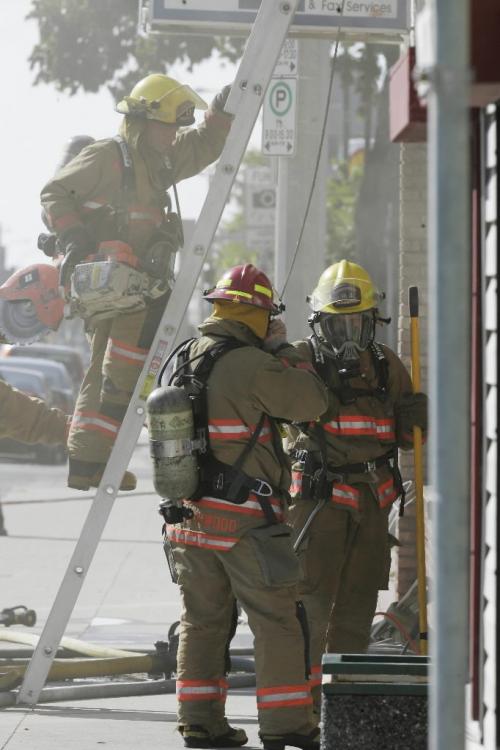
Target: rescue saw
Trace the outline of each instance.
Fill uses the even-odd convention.
[[[8,343],[15,343],[26,344],[38,340],[52,330],[57,330],[64,314],[65,303],[59,288],[59,272],[57,266],[46,264],[34,264],[16,272],[8,278],[0,288],[0,332],[5,338]]]
[[[14,273],[0,288],[0,332],[8,343],[27,344],[38,340],[50,332],[57,330],[63,319],[70,319],[75,317],[95,321],[115,316],[121,312],[133,312],[144,308],[149,300],[155,299],[169,291],[173,284],[173,262],[175,254],[162,263],[160,259],[160,248],[153,247],[146,258],[140,259],[134,255],[130,246],[123,242],[109,241],[101,243],[97,253],[89,256],[75,267],[69,284],[64,288],[59,285],[59,264],[63,256],[56,256],[54,264],[35,264]]]

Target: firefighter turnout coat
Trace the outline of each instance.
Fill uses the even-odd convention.
[[[217,736],[227,729],[224,713],[225,693],[225,660],[237,598],[245,611],[255,639],[257,697],[260,731],[265,734],[281,734],[294,731],[306,734],[314,728],[311,697],[306,675],[303,634],[296,612],[296,585],[298,578],[298,565],[292,549],[290,528],[283,523],[286,515],[290,471],[273,418],[308,420],[317,418],[326,409],[326,390],[308,362],[290,366],[285,356],[290,346],[279,357],[262,351],[262,342],[244,325],[236,321],[208,319],[200,328],[202,335],[190,349],[191,358],[220,342],[222,336],[235,338],[246,346],[226,352],[216,363],[208,379],[207,395],[209,441],[215,458],[232,466],[243,451],[263,413],[267,416],[257,441],[247,456],[242,468],[247,475],[264,480],[274,488],[269,499],[277,523],[269,524],[255,493],[241,504],[208,496],[187,504],[194,512],[193,518],[167,528],[179,579],[183,601],[178,659],[178,678],[179,720],[181,725],[200,724]]]
[[[400,449],[412,448],[412,434],[402,432],[398,419],[398,408],[404,395],[412,392],[410,377],[401,361],[388,347],[378,344],[376,348],[384,363],[385,377],[370,350],[361,353],[359,376],[349,380],[350,392],[342,391],[340,378],[334,363],[326,357],[319,370],[328,387],[330,405],[317,424],[304,427],[303,431],[291,427],[289,447],[295,462],[293,467],[291,519],[298,534],[318,501],[325,503],[315,517],[299,550],[303,578],[299,590],[307,612],[311,635],[312,684],[315,701],[319,701],[319,687],[321,680],[321,655],[326,650],[341,653],[360,653],[366,650],[379,589],[387,588],[390,565],[390,541],[388,533],[388,512],[401,491],[399,473],[392,460],[383,458]],[[321,466],[321,449],[326,451],[329,480],[327,484],[328,496],[310,498],[305,488],[308,480],[304,472]],[[295,344],[299,358],[312,360],[312,349],[308,341]],[[305,455],[299,452],[306,450],[310,463],[306,469]]]
[[[62,411],[56,408],[49,408],[42,400],[29,396],[0,380],[0,438],[9,438],[28,443],[61,444],[66,443],[67,423],[67,417]]]
[[[141,123],[134,121],[125,124],[123,131],[133,163],[134,186],[125,192],[123,161],[118,143],[113,139],[99,141],[87,147],[55,175],[42,190],[41,200],[49,225],[61,237],[69,229],[83,225],[97,244],[104,241],[118,240],[127,242],[140,260],[160,233],[168,234],[180,221],[173,222],[165,211],[168,201],[166,190],[175,183],[198,173],[220,156],[231,121],[230,116],[208,109],[203,124],[195,128],[180,128],[167,158],[163,159],[146,147],[141,136]],[[119,315],[95,323],[90,328],[91,361],[77,400],[68,444],[71,472],[78,486],[79,478],[98,476],[103,471],[168,298],[166,294],[147,305],[146,309]],[[172,268],[176,247],[165,260]]]

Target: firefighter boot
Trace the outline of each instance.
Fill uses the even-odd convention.
[[[264,750],[285,750],[286,747],[294,747],[303,750],[320,750],[320,733],[319,729],[314,729],[307,735],[295,733],[290,733],[282,735],[259,735],[262,742]]]
[[[229,727],[227,732],[216,736],[211,733],[200,725],[180,725],[178,729],[184,740],[185,747],[192,748],[226,748],[241,747],[248,742],[248,738],[244,730],[237,728]]]
[[[103,472],[99,471],[90,476],[83,476],[71,473],[68,475],[68,487],[80,490],[88,490],[99,486]],[[135,490],[137,483],[136,475],[129,471],[125,471],[120,484],[120,491],[130,491]]]

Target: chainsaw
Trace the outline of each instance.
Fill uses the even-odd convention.
[[[176,252],[163,240],[151,245],[145,257],[139,259],[128,244],[120,241],[107,241],[100,243],[97,253],[90,255],[76,267],[66,288],[59,285],[59,265],[63,257],[60,253],[54,259],[54,264],[35,264],[14,273],[0,288],[0,332],[8,343],[26,344],[38,340],[51,331],[57,330],[63,319],[80,317],[86,321],[94,322],[121,314],[143,310],[147,303],[171,291],[174,277],[173,266]]]

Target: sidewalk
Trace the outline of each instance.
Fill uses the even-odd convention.
[[[161,520],[157,513],[158,497],[154,494],[145,439],[142,435],[130,466],[139,477],[138,493],[119,494],[65,634],[101,645],[151,650],[155,641],[166,640],[169,627],[181,615],[178,588],[171,583],[161,543]],[[23,604],[37,611],[38,621],[34,629],[18,626],[9,630],[40,634],[54,600],[94,495],[68,490],[65,484],[66,467],[1,463],[1,494],[8,537],[0,537],[0,608]],[[150,750],[183,748],[182,738],[175,730],[175,695],[160,695],[41,704],[34,709],[15,707],[0,710],[0,750],[86,750],[102,746],[110,749],[133,750],[142,744]],[[250,738],[249,747],[259,748],[254,689],[235,691],[228,699],[228,714],[236,725],[244,727]],[[247,627],[239,627],[233,646],[252,646],[252,637]],[[0,651],[6,651],[8,645],[0,641]]]
[[[157,513],[158,498],[153,490],[147,444],[143,433],[130,467],[138,476],[138,492],[119,494],[66,631],[65,635],[102,645],[151,650],[156,640],[166,640],[169,626],[180,618],[179,589],[171,582],[162,547],[160,518]],[[16,627],[9,630],[40,634],[49,613],[93,498],[92,494],[68,490],[65,482],[66,468],[20,464],[1,464],[1,497],[8,536],[0,538],[0,609],[22,604],[36,610],[38,621],[35,628]],[[41,704],[35,709],[13,707],[0,710],[0,750],[87,750],[99,746],[123,750],[135,748],[142,742],[148,750],[183,748],[182,738],[175,731],[175,695],[160,695]],[[228,716],[234,725],[244,727],[250,739],[248,748],[259,748],[254,689],[241,689],[228,693]],[[239,626],[232,646],[252,647],[253,639],[247,625]],[[0,651],[5,652],[8,646],[0,640]],[[386,606],[391,599],[383,592]]]
[[[49,704],[41,705],[33,710],[11,708],[0,711],[0,750],[75,750],[88,750],[99,747],[105,747],[110,750],[134,750],[142,746],[148,750],[176,750],[184,747],[182,739],[175,729],[175,695],[138,697]],[[233,725],[244,728],[250,738],[247,748],[262,748],[258,738],[254,691],[244,690],[231,695],[228,700],[228,714]]]

